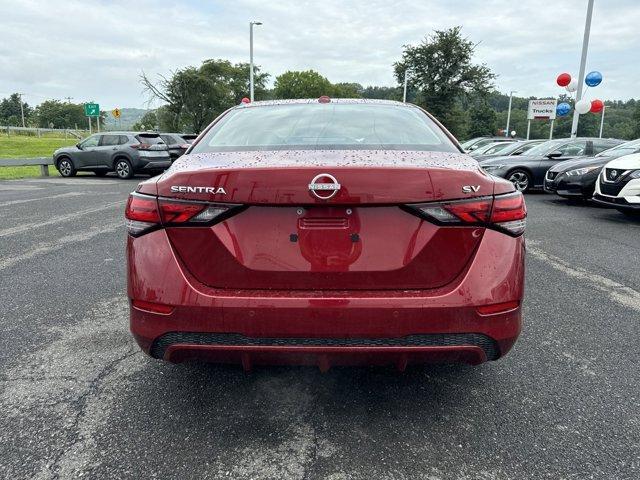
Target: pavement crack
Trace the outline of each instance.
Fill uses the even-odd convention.
[[[54,456],[53,460],[47,467],[52,474],[51,478],[56,479],[60,479],[60,463],[65,456],[82,440],[79,427],[86,413],[91,398],[98,393],[104,380],[110,375],[115,372],[117,368],[121,363],[134,356],[141,354],[139,350],[130,351],[114,359],[105,365],[92,380],[88,383],[86,391],[76,399],[70,402],[74,406],[75,416],[69,428],[72,433],[72,437],[69,443]]]

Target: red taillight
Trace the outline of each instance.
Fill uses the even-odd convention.
[[[525,232],[526,224],[526,218],[527,212],[523,195],[519,191],[512,194],[497,196],[494,199],[493,207],[491,215],[491,223],[515,235],[519,235]]]
[[[128,199],[125,214],[127,219],[145,222],[159,223],[160,219],[157,204],[157,200],[155,197],[145,196],[137,194],[131,194]]]
[[[519,235],[524,232],[526,224],[526,208],[523,196],[519,191],[515,193],[493,197],[483,197],[467,200],[423,204],[409,206],[411,210],[431,220],[448,225],[477,225],[504,230],[514,235]]]
[[[173,226],[207,224],[215,220],[219,221],[227,217],[230,212],[242,209],[241,205],[231,205],[186,201],[179,201],[133,193],[129,197],[125,212],[125,216],[127,220],[127,230],[133,236],[138,236],[162,226]]]
[[[140,143],[138,144],[131,144],[130,147],[135,149],[142,150],[147,150],[151,148],[151,146],[150,144]]]
[[[476,200],[457,203],[452,203],[445,206],[446,210],[448,211],[464,222],[469,223],[474,223],[479,222],[484,223],[489,221],[491,212],[492,199],[490,197]]]

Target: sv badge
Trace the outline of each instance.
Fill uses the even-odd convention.
[[[479,191],[480,189],[480,185],[475,185],[477,186],[471,185],[464,185],[466,186],[462,186],[462,192],[465,193],[475,193]]]

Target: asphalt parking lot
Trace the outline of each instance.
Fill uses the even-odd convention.
[[[548,194],[527,194],[529,213],[525,330],[512,352],[502,360],[477,367],[440,365],[412,368],[402,375],[391,368],[335,368],[324,374],[313,368],[259,368],[247,375],[238,367],[196,364],[170,365],[142,355],[128,332],[125,282],[123,210],[126,196],[138,182],[88,177],[0,181],[0,478],[94,478],[423,479],[636,479],[640,477],[640,222],[632,222],[616,211],[585,205],[572,206]]]

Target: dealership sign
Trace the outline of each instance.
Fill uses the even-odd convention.
[[[536,100],[530,100],[529,103],[527,120],[538,119],[545,119],[554,120],[556,117],[556,112],[557,100],[553,99],[540,99]]]

